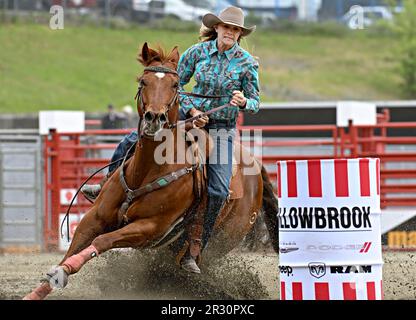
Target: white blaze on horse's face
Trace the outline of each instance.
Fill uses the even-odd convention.
[[[154,74],[156,75],[155,76],[160,79],[164,78],[166,74],[162,72],[158,72]]]

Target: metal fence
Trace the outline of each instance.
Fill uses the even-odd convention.
[[[43,216],[41,170],[42,166],[41,153],[41,140],[39,135],[27,135],[27,131],[11,130],[7,132],[0,132],[0,249],[7,252],[24,251],[40,251],[42,246],[42,224]]]

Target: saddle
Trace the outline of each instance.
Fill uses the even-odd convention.
[[[237,163],[237,161],[235,157],[235,152],[236,142],[234,145],[232,171],[232,177],[230,182],[229,193],[229,200],[234,200],[242,198],[244,194],[244,191],[242,177],[242,170],[241,166]]]

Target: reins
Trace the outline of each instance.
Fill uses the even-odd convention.
[[[185,120],[180,121],[176,124],[171,125],[175,127],[178,126],[186,124],[184,123],[192,122],[198,119],[213,113],[219,111],[228,106],[228,104],[227,104],[220,106],[210,110],[202,113],[196,116],[189,118]]]
[[[190,96],[201,98],[209,98],[213,99],[220,98],[225,98],[230,96],[228,95],[206,95],[200,94],[189,92],[183,91],[179,91],[179,94]]]

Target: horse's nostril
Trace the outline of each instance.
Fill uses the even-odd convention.
[[[159,118],[160,122],[165,123],[167,122],[167,118],[166,114],[161,114]]]
[[[153,121],[155,117],[153,113],[151,111],[147,111],[144,116],[145,121],[147,122],[151,122]]]

